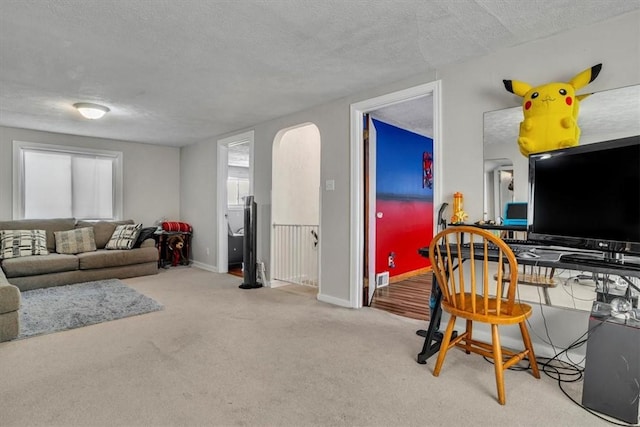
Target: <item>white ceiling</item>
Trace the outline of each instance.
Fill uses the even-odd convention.
[[[387,106],[372,112],[371,116],[381,121],[426,137],[433,138],[433,98],[430,94],[419,98]]]
[[[639,1],[579,0],[464,0],[268,0],[1,0],[0,5],[0,125],[4,126],[176,146],[186,145],[240,129],[469,58],[592,23],[640,8]],[[112,111],[100,121],[83,120],[71,106],[74,102],[95,102],[108,106]]]

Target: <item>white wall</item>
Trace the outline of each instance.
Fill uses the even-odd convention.
[[[180,152],[178,148],[104,139],[77,136],[5,127],[0,127],[0,219],[12,219],[12,170],[12,145],[13,140],[119,151],[123,152],[123,187],[124,219],[132,219],[147,226],[153,226],[156,220],[163,217],[175,220],[180,219],[180,206],[179,202],[180,186],[179,164]]]
[[[595,91],[640,83],[640,12],[634,12],[617,18],[451,66],[353,96],[274,120],[255,125],[255,148],[254,191],[259,213],[258,230],[258,258],[267,261],[269,250],[269,220],[271,201],[271,145],[277,132],[282,129],[306,122],[316,123],[322,137],[321,162],[321,182],[330,179],[335,180],[335,191],[321,190],[321,267],[322,293],[329,299],[348,301],[350,297],[349,268],[349,185],[350,161],[349,104],[440,79],[442,83],[443,121],[442,140],[443,182],[444,200],[450,199],[455,191],[465,194],[465,207],[471,220],[481,219],[483,210],[483,112],[520,105],[520,99],[504,90],[502,79],[516,79],[535,83],[570,79],[576,72],[598,63],[603,63],[602,73],[589,87]],[[194,255],[197,260],[210,263],[214,260],[216,212],[215,199],[215,143],[222,135],[208,141],[182,149],[182,189],[183,220],[191,222],[198,231],[195,235]],[[570,320],[584,317],[584,313],[568,314],[560,310],[554,310],[553,320],[562,323],[565,329],[575,323],[577,329],[583,329],[583,322]],[[209,256],[203,256],[202,247],[212,248]],[[515,183],[519,188],[526,188],[526,183]],[[563,317],[569,319],[570,325],[563,324]],[[568,331],[566,336],[573,336],[575,331]],[[533,322],[541,321],[537,314]]]
[[[277,169],[273,172],[272,218],[275,223],[282,224],[297,224],[314,225],[318,224],[319,210],[320,163],[321,144],[320,135],[316,126],[311,124],[285,131],[279,141],[274,141],[274,164]]]
[[[215,266],[217,257],[216,251],[217,245],[217,208],[216,204],[217,192],[216,180],[217,168],[217,138],[210,142],[191,147],[185,147],[181,149],[180,162],[180,180],[181,184],[180,191],[181,220],[190,223],[194,229],[191,248],[191,255],[193,260],[211,267]]]

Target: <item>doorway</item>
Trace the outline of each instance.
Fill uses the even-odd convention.
[[[365,301],[371,301],[375,288],[375,234],[371,225],[365,230],[365,223],[375,224],[375,210],[369,209],[365,214],[365,203],[373,207],[375,193],[370,184],[375,181],[374,172],[368,167],[363,132],[365,125],[363,118],[364,114],[385,108],[430,96],[432,109],[433,168],[433,193],[432,206],[439,206],[441,202],[441,155],[440,120],[441,115],[440,82],[436,81],[354,104],[351,105],[351,221],[350,244],[350,306],[356,308],[363,307]],[[365,187],[369,187],[367,203],[365,201]],[[432,207],[431,217],[435,217],[435,211]],[[363,261],[367,252],[367,264]],[[434,223],[432,232],[436,232]],[[370,185],[365,185],[368,178]],[[369,171],[365,177],[365,170]]]
[[[433,235],[433,179],[432,100],[430,94],[419,98],[371,112],[372,121],[369,134],[369,155],[371,172],[368,176],[370,196],[369,209],[374,215],[369,227],[375,243],[364,247],[375,252],[370,258],[376,264],[370,269],[375,275],[374,280],[364,284],[364,294],[368,295],[369,286],[375,288],[370,300],[363,300],[363,304],[405,316],[425,320],[428,316],[428,296],[430,292],[430,272],[429,261],[418,253],[419,248],[429,244]]]
[[[219,140],[217,147],[217,234],[218,238],[217,247],[217,273],[229,273],[231,267],[237,275],[237,269],[242,270],[242,253],[244,206],[244,197],[253,194],[253,166],[254,132],[250,131]]]
[[[514,168],[512,160],[504,158],[502,159],[489,159],[484,161],[484,186],[485,190],[484,199],[484,213],[483,218],[485,221],[490,220],[494,221],[498,224],[502,223],[503,210],[507,202],[515,202],[514,195],[513,174]]]
[[[274,139],[272,161],[272,186],[270,287],[294,284],[316,289],[315,294],[320,288],[319,268],[320,240],[320,176],[321,140],[319,130],[314,123],[307,123],[281,130]]]

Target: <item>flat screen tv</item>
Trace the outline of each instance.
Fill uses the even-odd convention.
[[[546,244],[600,252],[603,258],[624,262],[624,255],[640,256],[640,135],[529,155],[529,196],[527,222],[528,239]]]

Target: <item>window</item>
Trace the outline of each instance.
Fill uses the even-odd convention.
[[[227,180],[227,206],[244,206],[244,197],[248,196],[250,191],[250,184],[249,179],[241,178],[229,177]]]
[[[14,217],[18,219],[45,218],[61,218],[74,217],[78,219],[120,219],[122,211],[122,152],[97,150],[14,141]]]

